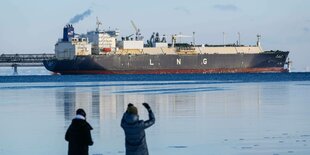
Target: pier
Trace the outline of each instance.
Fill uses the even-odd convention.
[[[0,57],[0,67],[10,67],[17,66],[24,67],[28,67],[43,66],[43,60],[46,60],[51,59],[55,57],[55,54],[1,54]]]
[[[0,67],[13,67],[14,69],[14,73],[17,73],[17,67],[34,67],[43,66],[43,60],[47,60],[55,58],[55,54],[1,54],[0,57]]]

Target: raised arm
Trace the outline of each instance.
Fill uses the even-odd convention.
[[[143,103],[143,105],[147,110],[149,114],[149,120],[145,121],[144,122],[144,129],[145,129],[151,126],[155,123],[155,118],[154,114],[151,109],[149,105],[147,103]]]
[[[123,116],[121,120],[121,124],[120,124],[122,128],[124,128],[125,122],[125,115],[127,115],[127,113],[126,111],[123,115]]]

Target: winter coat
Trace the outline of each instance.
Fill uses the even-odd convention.
[[[71,124],[68,129],[65,135],[65,140],[69,142],[69,144],[68,155],[88,155],[88,146],[93,144],[92,138],[91,136],[91,132],[89,132],[93,129],[91,126],[85,119],[76,118],[74,119],[73,119]]]
[[[127,112],[124,113],[121,123],[121,127],[124,129],[125,135],[125,137],[126,155],[148,155],[148,151],[145,134],[145,129],[151,126],[155,123],[155,118],[153,113],[150,109],[149,112],[149,120],[145,121],[141,120],[139,120],[138,115],[131,114]]]

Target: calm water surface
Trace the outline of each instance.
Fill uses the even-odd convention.
[[[148,102],[154,111],[156,118],[156,124],[147,130],[147,138],[150,154],[157,154],[166,155],[175,154],[186,155],[190,154],[231,155],[274,155],[295,154],[301,155],[310,154],[310,82],[309,73],[300,75],[282,75],[274,74],[268,75],[262,74],[242,75],[238,78],[233,75],[181,75],[174,80],[169,76],[158,76],[158,80],[153,75],[151,80],[147,79],[138,81],[132,80],[126,81],[120,77],[115,81],[115,76],[111,77],[101,76],[44,76],[40,77],[34,76],[0,77],[0,155],[36,155],[49,154],[53,155],[67,154],[67,143],[64,139],[65,132],[73,117],[77,108],[84,108],[87,113],[87,118],[94,128],[92,134],[95,145],[90,147],[90,154],[104,154],[119,155],[124,154],[124,134],[120,126],[120,120],[129,102],[133,103],[138,107],[140,119],[147,119],[147,112],[140,103]],[[144,78],[142,74],[134,76],[127,76],[128,79]]]

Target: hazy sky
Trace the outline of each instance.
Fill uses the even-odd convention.
[[[179,33],[191,35],[194,30],[196,33],[196,39],[197,43],[222,44],[222,33],[226,32],[226,43],[232,43],[237,41],[237,33],[241,32],[241,44],[255,44],[257,34],[262,34],[262,46],[264,50],[285,50],[291,52],[289,56],[293,63],[293,69],[296,71],[310,70],[310,50],[308,46],[310,45],[310,0],[211,0],[156,0],[152,1],[144,0],[115,0],[111,1],[103,0],[0,0],[0,53],[53,53],[54,45],[58,38],[62,37],[62,27],[70,21],[77,21],[76,15],[86,14],[85,18],[74,25],[75,29],[77,33],[84,33],[89,30],[94,30],[97,15],[102,22],[105,29],[110,29],[118,28],[124,36],[135,33],[129,21],[132,19],[141,30],[145,38],[149,38],[153,32],[158,32],[169,35]]]

